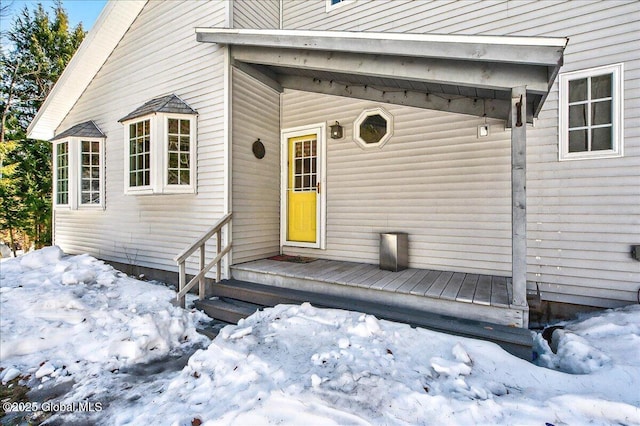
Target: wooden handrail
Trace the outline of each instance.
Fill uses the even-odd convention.
[[[202,245],[206,243],[215,233],[219,232],[222,227],[231,220],[232,216],[231,212],[224,216],[220,219],[199,238],[190,245],[173,259],[178,263],[184,262],[194,251]]]
[[[205,296],[205,275],[215,266],[217,266],[215,281],[219,283],[221,274],[221,261],[231,250],[232,244],[230,240],[224,248],[221,247],[221,229],[232,220],[232,214],[231,211],[219,220],[199,238],[174,258],[179,267],[179,291],[176,297],[181,307],[185,308],[185,296],[197,282],[199,285],[199,299],[203,300]],[[186,261],[197,249],[200,249],[200,256],[199,273],[186,284]],[[205,246],[207,242],[213,235],[216,235],[216,257],[205,266]]]

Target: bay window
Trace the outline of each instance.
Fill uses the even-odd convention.
[[[195,193],[196,112],[175,95],[166,96],[148,102],[121,120],[124,125],[125,155],[125,194],[150,194]]]
[[[94,122],[90,121],[75,126],[53,138],[54,205],[57,208],[81,209],[88,208],[104,208],[104,150],[105,136],[97,127]]]

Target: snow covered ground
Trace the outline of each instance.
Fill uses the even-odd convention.
[[[134,280],[89,256],[65,256],[56,246],[0,262],[0,380],[6,384],[17,377],[31,388],[32,404],[9,404],[4,422],[15,418],[17,407],[36,419],[47,411],[53,424],[158,424],[165,425],[220,424],[357,424],[512,424],[551,425],[606,424],[640,425],[640,305],[606,311],[566,323],[554,333],[553,349],[540,335],[536,336],[539,366],[514,357],[492,343],[418,329],[355,312],[314,308],[310,305],[282,305],[259,312],[235,326],[227,326],[213,342],[195,333],[196,324],[207,319],[198,312],[179,309],[171,303],[176,293],[162,285]]]

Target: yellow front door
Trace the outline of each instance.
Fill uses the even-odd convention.
[[[293,242],[316,243],[317,239],[318,173],[318,139],[316,133],[303,136],[288,138],[288,170],[287,203],[288,207],[287,216],[287,240]]]

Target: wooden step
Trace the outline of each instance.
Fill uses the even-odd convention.
[[[406,323],[416,327],[421,327],[451,334],[491,341],[498,344],[509,352],[526,360],[531,360],[533,353],[532,349],[533,341],[532,333],[527,329],[512,327],[480,321],[460,318],[409,308],[392,306],[343,296],[329,295],[233,280],[225,280],[213,286],[214,295],[221,297],[222,301],[214,300],[216,304],[231,304],[230,300],[249,302],[242,313],[245,317],[255,312],[255,306],[273,306],[284,303],[289,304],[296,304],[308,302],[317,307],[334,308],[361,312],[373,315],[379,318]],[[226,320],[217,316],[216,318],[235,322],[240,318],[237,313],[234,320]]]
[[[240,319],[248,317],[258,310],[262,308],[262,306],[249,303],[244,301],[225,298],[209,298],[211,299],[198,300],[194,302],[195,307],[201,310],[212,318],[229,323],[237,323]]]

